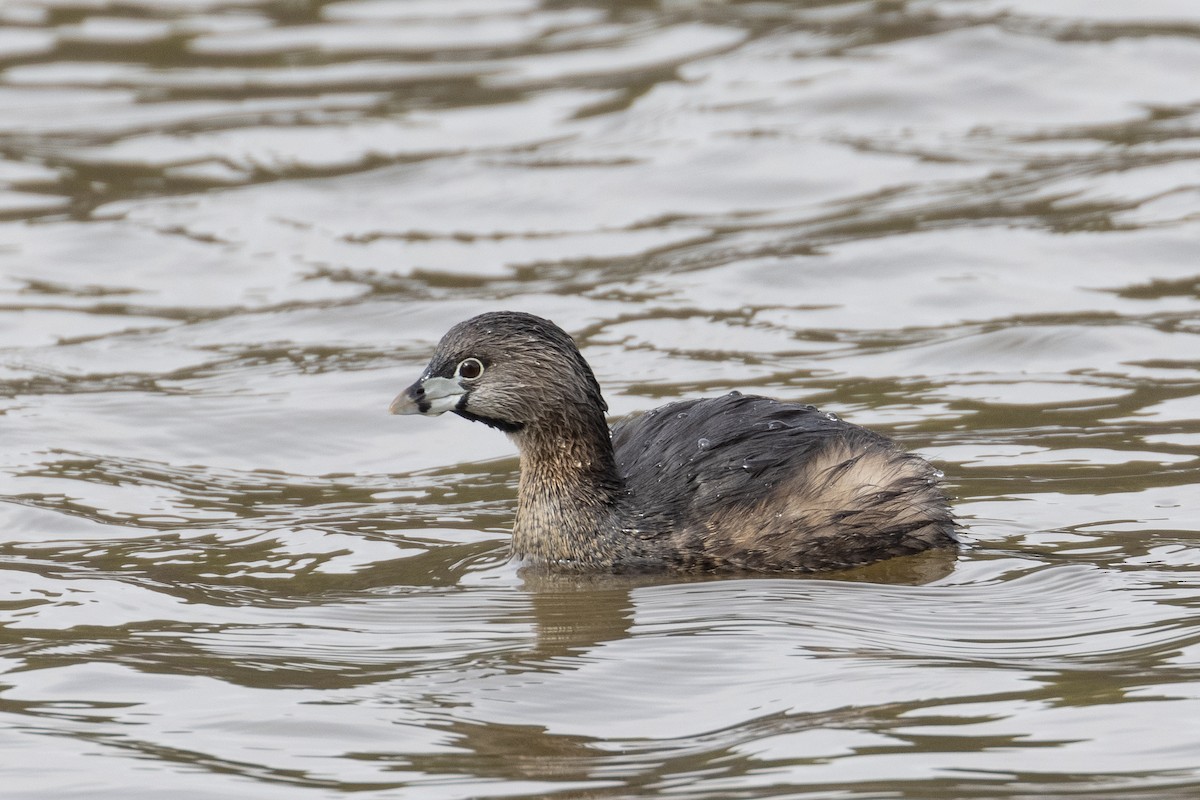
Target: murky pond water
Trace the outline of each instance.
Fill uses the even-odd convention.
[[[15,798],[537,798],[1194,798],[1200,787],[1200,11],[1193,1],[931,0],[927,2],[585,3],[526,0],[7,0],[0,5],[0,794]],[[946,470],[969,545],[964,551],[819,578],[527,580],[504,562],[517,462],[503,435],[459,419],[389,418],[387,402],[414,377],[448,324],[497,307],[541,312],[577,335],[618,416],[680,397],[742,389],[810,402],[891,434]]]

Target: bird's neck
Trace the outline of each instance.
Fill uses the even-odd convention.
[[[590,415],[581,413],[578,418],[559,418],[550,423],[529,426],[513,437],[520,448],[520,473],[517,511],[512,543],[514,554],[522,558],[564,567],[594,568],[615,563],[619,555],[614,548],[621,526],[625,489],[617,468],[609,430],[602,414],[597,411]]]

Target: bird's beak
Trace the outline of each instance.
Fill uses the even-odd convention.
[[[434,416],[455,409],[467,394],[467,390],[454,379],[435,377],[423,377],[397,396],[389,406],[390,413],[400,415],[420,414]]]

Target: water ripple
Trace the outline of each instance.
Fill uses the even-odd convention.
[[[23,797],[196,795],[256,798],[580,796],[622,798],[1031,797],[1192,798],[1196,793],[1200,578],[1196,277],[1199,25],[1189,0],[1116,3],[945,0],[917,3],[539,3],[532,0],[187,0],[24,0],[0,4],[0,740],[12,763],[4,786]],[[447,324],[499,306],[549,315],[578,337],[617,417],[683,396],[743,389],[810,403],[885,432],[940,462],[964,524],[965,549],[819,578],[726,576],[554,579],[505,564],[518,464],[506,438],[458,419],[388,418],[387,401],[416,376]]]

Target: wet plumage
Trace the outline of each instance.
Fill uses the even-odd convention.
[[[593,374],[569,335],[550,322],[528,314],[500,312],[481,315],[455,326],[444,336],[422,377],[392,402],[392,413],[440,414],[446,410],[506,431],[521,450],[521,470],[512,546],[516,556],[557,569],[593,571],[694,570],[819,571],[840,569],[954,544],[952,515],[934,467],[884,437],[808,406],[735,393],[717,398],[681,401],[618,422],[610,433],[604,414],[608,410]]]

